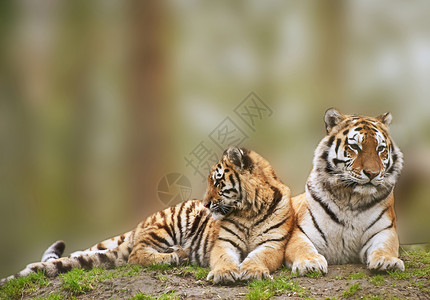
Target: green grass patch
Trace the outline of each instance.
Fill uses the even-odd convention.
[[[396,270],[394,271],[388,271],[389,276],[397,280],[408,280],[412,278],[412,277],[423,278],[429,278],[430,276],[430,265],[424,265],[424,264],[420,267],[412,268],[407,266],[404,272]]]
[[[90,276],[90,273],[82,269],[78,268],[72,270],[69,272],[59,275],[62,282],[62,289],[69,292],[73,295],[79,295],[89,291],[94,288],[94,283],[96,282],[96,278],[93,277],[94,271]]]
[[[306,296],[306,291],[284,274],[280,276],[276,277],[272,280],[268,279],[262,280],[254,280],[248,284],[248,292],[246,298],[251,300],[260,299],[268,299],[274,296],[278,296],[287,293],[294,293],[295,296],[302,297]]]
[[[391,278],[398,280],[408,280],[415,277],[420,278],[430,278],[430,251],[420,250],[415,251],[406,251],[402,253],[401,258],[405,263],[405,271],[401,272],[402,271],[389,271],[388,273]]]
[[[367,295],[362,297],[359,299],[370,300],[404,300],[404,298],[400,298],[390,295],[379,296],[377,295]]]
[[[419,268],[423,266],[424,265],[430,265],[430,251],[418,250],[416,251],[410,251],[404,252],[401,256],[402,259],[407,260],[405,264],[406,267],[413,268]]]
[[[380,296],[368,295],[365,296],[360,299],[369,300],[383,300],[385,299]]]
[[[134,296],[129,299],[133,300],[179,300],[180,298],[176,293],[175,291],[169,291],[171,292],[164,293],[156,297],[139,292]]]
[[[367,275],[363,272],[355,272],[357,273],[352,273],[347,276],[348,279],[353,280],[357,280],[362,279],[367,277]]]
[[[168,264],[154,264],[145,268],[146,271],[157,271],[162,273],[160,274],[172,274],[183,277],[186,276],[191,276],[197,279],[198,280],[205,280],[209,272],[209,268],[204,268],[196,265],[192,265],[190,264],[174,267]]]
[[[134,266],[123,266],[116,268],[112,270],[108,270],[100,268],[94,268],[89,270],[85,270],[78,268],[72,270],[66,273],[59,275],[60,279],[62,283],[62,289],[68,292],[72,295],[78,295],[83,294],[94,289],[95,286],[100,282],[120,277],[130,277],[139,275],[142,271],[144,269],[140,266],[132,265]]]
[[[45,297],[39,297],[34,300],[62,300],[67,298],[58,293],[53,293],[55,294],[51,294]]]
[[[401,272],[403,271],[394,270],[396,271],[388,271],[388,275],[392,278],[398,280],[408,280],[412,277],[412,273],[407,271]]]
[[[304,276],[307,277],[312,278],[316,278],[323,277],[323,274],[321,272],[315,271],[313,271],[308,273]]]
[[[368,281],[372,283],[372,284],[376,286],[380,286],[384,284],[385,282],[384,276],[380,274],[376,275],[375,275],[369,278]]]
[[[430,289],[428,283],[428,279],[425,281],[416,281],[412,282],[412,285],[418,288],[423,292],[428,293],[430,293]]]
[[[46,278],[43,272],[39,271],[38,273],[32,273],[25,277],[20,277],[9,281],[4,285],[0,287],[0,299],[21,299],[24,294],[30,293],[36,291],[36,290],[49,285],[50,281]]]
[[[155,263],[150,265],[145,268],[148,271],[164,271],[169,270],[173,268],[172,265],[165,263]]]
[[[348,298],[353,296],[357,291],[361,289],[361,285],[358,283],[354,283],[356,284],[353,284],[342,293],[343,297]]]
[[[156,278],[162,282],[166,282],[167,280],[167,276],[166,276],[162,274],[158,274],[157,273]]]
[[[182,266],[178,267],[179,275],[184,276],[189,276],[189,275],[194,277],[198,280],[205,280],[209,272],[209,270],[208,268],[204,268],[196,265],[184,265],[186,266]]]
[[[143,267],[139,265],[125,265],[127,266],[122,266],[115,269],[115,271],[119,272],[118,277],[130,277],[137,276],[141,273],[143,272]]]

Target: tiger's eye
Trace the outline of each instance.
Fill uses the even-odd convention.
[[[377,148],[377,152],[380,153],[384,151],[385,151],[386,147],[381,145],[382,146],[378,146]]]
[[[362,151],[361,150],[360,147],[356,144],[349,144],[349,146],[348,144],[349,148],[358,152]]]

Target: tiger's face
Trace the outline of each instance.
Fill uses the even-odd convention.
[[[214,219],[222,219],[231,213],[235,210],[244,208],[244,201],[248,195],[244,186],[245,182],[249,182],[248,178],[250,177],[253,170],[253,161],[249,155],[251,151],[241,148],[231,147],[224,152],[220,161],[213,166],[208,176],[208,185],[204,199],[204,204],[211,212]]]
[[[391,121],[391,115],[388,113],[375,118],[352,115],[344,115],[334,109],[331,109],[326,112],[325,119],[327,134],[323,141],[317,149],[318,153],[323,153],[319,156],[315,156],[314,164],[324,168],[325,171],[336,180],[344,185],[365,193],[372,193],[382,189],[392,189],[402,167],[402,156],[400,151],[394,144],[389,136],[388,127]]]

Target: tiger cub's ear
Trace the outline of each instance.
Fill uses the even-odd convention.
[[[326,127],[326,131],[327,135],[332,129],[334,127],[339,124],[343,119],[344,121],[345,116],[340,112],[334,108],[331,108],[327,110],[325,114],[324,119]]]
[[[384,114],[377,117],[375,118],[379,121],[387,126],[389,126],[390,125],[392,121],[392,117],[391,113],[388,112]]]
[[[243,168],[243,151],[240,149],[236,147],[229,147],[224,153],[227,157],[228,160],[235,165],[240,168]]]
[[[248,155],[248,150],[241,148],[235,147],[231,147],[224,152],[224,153],[229,161],[238,167],[243,170],[249,169],[252,165],[252,161],[250,157]]]

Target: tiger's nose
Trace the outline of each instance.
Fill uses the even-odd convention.
[[[365,175],[371,180],[375,178],[375,177],[379,175],[379,172],[375,172],[370,170],[363,170],[364,175]]]
[[[210,201],[204,204],[205,209],[206,208],[210,209],[211,203]]]

